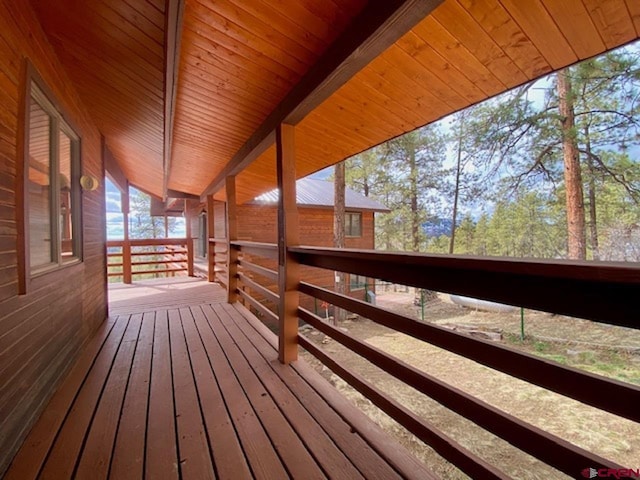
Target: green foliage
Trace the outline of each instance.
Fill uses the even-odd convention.
[[[449,252],[450,234],[445,226],[429,238],[423,226],[426,221],[455,220],[454,254],[488,255],[543,258],[565,258],[567,254],[567,224],[561,118],[559,113],[556,80],[553,76],[535,83],[527,84],[428,127],[416,130],[347,160],[347,184],[352,188],[376,199],[390,208],[392,213],[376,215],[376,249],[445,253]],[[633,45],[571,67],[569,71],[576,126],[569,133],[577,143],[582,175],[588,257],[604,260],[640,261],[640,104],[640,47]],[[457,215],[452,214],[457,191]]]
[[[135,189],[131,188],[130,197],[129,232],[130,239],[139,239],[164,238],[165,234],[164,217],[150,216],[151,206],[151,197],[148,195]],[[168,217],[168,234],[174,233],[178,228],[178,223],[176,217]]]

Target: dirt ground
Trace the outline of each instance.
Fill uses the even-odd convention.
[[[498,372],[464,358],[361,318],[354,318],[341,324],[349,333],[462,390],[504,411],[582,447],[629,468],[640,468],[640,430],[635,423],[604,412]],[[632,330],[538,312],[524,311],[526,341],[520,342],[520,311],[501,313],[474,311],[451,303],[444,294],[425,305],[425,321],[452,326],[464,326],[503,334],[500,342],[559,362],[631,383],[640,384],[640,332]],[[319,344],[342,363],[359,373],[384,392],[394,392],[394,398],[468,449],[514,478],[523,479],[568,478],[397,380],[313,329],[307,329],[306,335]],[[304,351],[305,357],[346,395],[386,430],[395,435],[436,473],[447,480],[467,477],[450,465]],[[421,320],[421,308],[413,305],[414,293],[410,292],[378,292],[377,305]]]

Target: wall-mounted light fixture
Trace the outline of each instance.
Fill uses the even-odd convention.
[[[87,175],[83,175],[80,179],[80,184],[83,190],[88,191],[92,191],[96,190],[99,186],[99,180],[94,177]]]

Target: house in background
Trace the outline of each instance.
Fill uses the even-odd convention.
[[[301,244],[311,246],[334,247],[334,186],[332,182],[307,177],[296,181],[296,188]],[[345,191],[345,248],[364,249],[371,250],[375,249],[375,214],[390,212],[388,208],[378,202],[347,187]],[[238,238],[247,241],[266,243],[277,243],[277,212],[278,190],[271,190],[244,204],[237,206]],[[190,216],[191,230],[197,259],[206,259],[209,253],[202,238],[207,238],[207,220],[206,211],[201,204],[192,209]],[[374,282],[366,277],[354,274],[346,274],[346,293],[352,297],[369,301],[373,298],[370,293],[375,294]],[[334,290],[336,279],[334,273],[328,270],[303,267],[301,271],[301,280]],[[224,238],[226,234],[225,202],[215,202],[214,209],[215,237]],[[321,314],[321,304],[311,297],[301,296],[301,306]],[[273,269],[276,263],[260,259],[260,263]],[[206,262],[200,262],[200,269],[206,276]],[[167,205],[176,205],[173,201]],[[270,287],[276,287],[275,282]]]

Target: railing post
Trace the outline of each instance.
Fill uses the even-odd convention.
[[[227,270],[228,274],[227,285],[227,299],[229,303],[235,303],[238,299],[237,289],[238,283],[237,277],[238,269],[238,252],[231,244],[231,242],[237,240],[237,218],[236,195],[236,189],[235,176],[227,176],[225,184],[226,193],[227,233]]]
[[[132,284],[132,270],[131,247],[130,243],[127,238],[123,243],[122,249],[123,267],[123,283],[128,284]]]
[[[278,255],[279,331],[279,359],[281,363],[289,363],[296,360],[298,355],[298,344],[299,266],[295,258],[288,251],[288,247],[299,245],[298,215],[296,197],[295,150],[294,135],[294,126],[281,123],[276,130],[277,164],[277,180],[279,192],[278,209]]]
[[[132,283],[131,247],[129,240],[129,221],[128,217],[129,211],[129,197],[128,184],[127,186],[127,190],[121,193],[121,208],[123,215],[123,231],[124,239],[122,248],[123,278],[123,283],[128,284]]]
[[[189,277],[194,277],[194,254],[192,234],[191,215],[190,216],[189,205],[188,201],[185,197],[184,202],[184,209],[186,232],[187,261],[187,273]]]
[[[216,237],[214,229],[215,224],[214,219],[214,200],[213,195],[207,195],[207,243],[208,275],[208,282],[215,282],[215,244],[211,242],[211,239]]]

